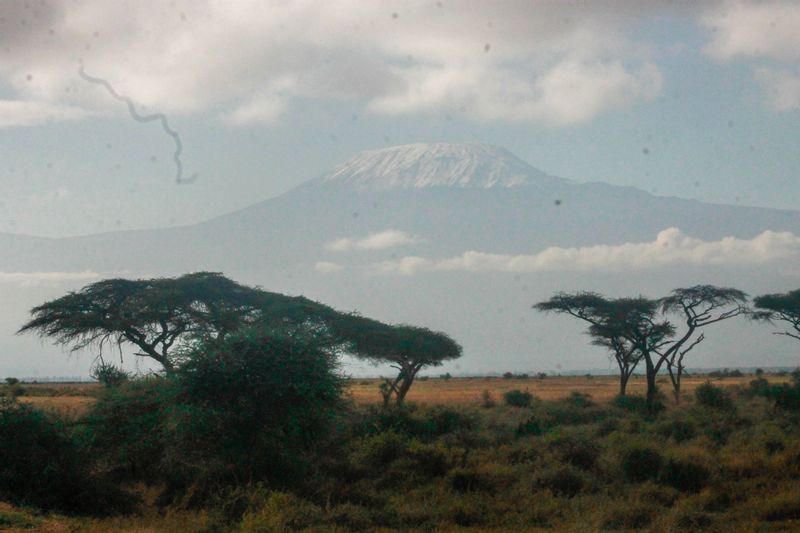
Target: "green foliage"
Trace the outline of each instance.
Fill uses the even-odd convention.
[[[16,531],[22,529],[32,529],[40,526],[41,520],[26,513],[18,511],[0,509],[0,530],[7,530]]]
[[[602,525],[604,529],[617,530],[639,530],[648,527],[653,521],[659,512],[659,508],[650,502],[625,501],[614,506],[606,512]]]
[[[92,509],[92,504],[108,503],[101,498],[91,501],[98,497],[97,482],[90,478],[85,459],[76,443],[71,437],[63,424],[30,407],[0,397],[0,455],[3,465],[0,469],[0,500],[52,509],[70,511],[101,512],[105,509]]]
[[[699,492],[709,482],[710,470],[696,460],[691,460],[674,458],[670,458],[664,464],[659,476],[659,481],[664,484],[682,491],[691,492]]]
[[[119,387],[105,388],[84,420],[84,437],[99,468],[116,479],[130,479],[156,482],[168,475],[166,451],[172,435],[167,415],[175,401],[177,391],[173,381],[158,376],[124,382]]]
[[[556,495],[571,498],[576,496],[588,485],[585,476],[577,469],[568,465],[561,466],[549,467],[537,473],[535,480],[535,487],[542,489],[548,489]]]
[[[716,387],[707,381],[696,388],[695,393],[695,398],[698,403],[703,406],[725,411],[729,411],[734,409],[733,401],[728,393],[720,387]]]
[[[7,386],[11,387],[16,385],[20,383],[20,379],[13,377],[6,377],[5,380]]]
[[[641,482],[657,478],[663,462],[663,457],[658,451],[651,447],[639,446],[635,446],[626,449],[622,452],[620,464],[623,473],[627,480],[634,482]]]
[[[408,446],[409,442],[408,438],[390,429],[386,431],[368,436],[364,438],[358,447],[356,453],[356,458],[359,463],[371,468],[379,469],[388,465],[398,459],[405,451]]]
[[[101,361],[101,362],[93,367],[90,374],[91,377],[107,388],[119,387],[121,384],[130,379],[130,373],[112,364],[106,363]]]
[[[273,491],[261,491],[257,496],[253,497],[250,507],[244,514],[238,527],[235,531],[239,533],[285,533],[301,530],[319,523],[323,520],[324,515],[321,509],[315,505],[290,493]]]
[[[649,402],[643,397],[626,395],[627,396],[618,396],[612,401],[613,405],[627,412],[643,415],[649,415],[656,414],[663,411],[665,408],[664,404],[658,400]]]
[[[665,421],[659,424],[655,428],[658,434],[665,438],[672,438],[675,442],[680,443],[691,439],[695,437],[697,433],[697,429],[695,424],[692,420],[675,418],[675,419]]]
[[[481,406],[486,409],[490,409],[496,406],[496,401],[491,393],[488,389],[484,389],[481,396]]]
[[[504,395],[504,400],[507,405],[515,407],[527,407],[531,405],[534,396],[529,391],[521,391],[516,389],[506,392]]]
[[[544,434],[552,428],[552,424],[550,422],[543,419],[539,415],[534,415],[519,423],[516,428],[516,435],[521,437],[524,436],[539,436]]]
[[[594,466],[600,454],[600,448],[591,436],[576,433],[554,437],[550,442],[550,447],[562,461],[583,470],[589,470]]]
[[[197,345],[185,355],[186,363],[180,366],[175,376],[177,394],[175,403],[168,412],[174,452],[188,468],[187,476],[193,479],[202,478],[210,482],[231,482],[236,478],[267,480],[279,483],[289,483],[305,468],[305,456],[328,431],[340,400],[343,384],[336,362],[325,350],[318,338],[306,336],[288,336],[280,331],[252,328],[229,335],[222,342],[209,342]]]

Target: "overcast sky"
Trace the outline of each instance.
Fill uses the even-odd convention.
[[[503,146],[545,172],[571,179],[633,185],[651,192],[725,203],[791,208],[800,206],[800,2],[752,2],[528,1],[510,2],[462,1],[219,1],[123,2],[110,0],[36,1],[0,2],[0,231],[52,236],[191,223],[273,196],[334,166],[361,150],[406,142],[479,141]],[[164,113],[182,142],[183,177],[198,173],[192,184],[176,184],[175,143],[158,122],[137,123],[124,104],[93,78],[106,79],[118,94],[130,98],[140,115]]]

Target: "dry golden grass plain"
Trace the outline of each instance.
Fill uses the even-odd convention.
[[[614,376],[562,376],[556,377],[517,379],[504,379],[500,377],[478,377],[445,379],[435,378],[417,380],[408,394],[407,401],[429,405],[475,405],[483,401],[484,391],[488,391],[495,401],[502,402],[503,394],[514,389],[524,390],[543,400],[554,400],[566,397],[573,391],[588,394],[594,401],[603,402],[611,400],[618,393],[618,379]],[[95,400],[99,385],[95,384],[35,384],[25,386],[29,393],[20,400],[45,410],[77,418],[85,413]],[[357,404],[364,405],[380,402],[379,379],[350,379],[348,385],[347,393]],[[712,378],[705,376],[688,376],[684,378],[683,391],[684,396],[690,396],[698,385],[708,381],[720,386],[745,386],[755,377],[747,375],[740,377]],[[634,376],[628,386],[628,393],[643,395],[645,390],[645,377]],[[668,377],[659,377],[659,383],[663,391],[668,394],[671,389]],[[785,382],[789,377],[769,376],[769,380],[774,383]]]
[[[482,402],[484,390],[488,391],[497,402],[502,401],[503,394],[513,389],[524,390],[543,400],[555,400],[567,397],[574,391],[588,394],[594,400],[600,402],[609,401],[618,394],[619,382],[616,376],[562,376],[556,377],[517,379],[506,379],[499,377],[435,379],[416,380],[408,394],[407,401],[430,405],[454,405],[477,404]],[[379,389],[380,379],[353,379],[348,390],[355,401],[360,404],[376,403],[381,400]],[[719,386],[747,385],[755,377],[751,376],[716,378],[706,376],[686,376],[682,387],[684,395],[691,395],[697,386],[707,381]],[[646,385],[644,376],[633,376],[628,385],[628,394],[644,395]],[[668,393],[672,390],[668,376],[659,377],[659,384],[663,392]],[[780,382],[789,379],[777,376],[769,376],[770,382]]]

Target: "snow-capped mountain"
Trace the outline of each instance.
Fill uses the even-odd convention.
[[[703,203],[698,201],[655,196],[635,188],[565,180],[541,172],[502,148],[475,144],[415,144],[363,152],[329,172],[282,195],[196,225],[156,230],[117,232],[75,238],[49,239],[0,234],[0,272],[95,273],[99,276],[143,277],[203,270],[221,271],[237,279],[278,291],[306,295],[349,311],[353,309],[386,321],[416,323],[447,331],[464,345],[466,356],[460,364],[469,371],[552,369],[558,364],[574,368],[596,368],[597,351],[587,346],[577,324],[568,324],[567,335],[550,327],[564,328],[564,322],[546,320],[530,311],[530,305],[558,290],[595,290],[615,295],[661,295],[676,287],[705,282],[733,286],[755,293],[796,288],[800,280],[791,274],[765,276],[759,266],[746,270],[712,262],[696,264],[689,260],[659,269],[622,269],[619,273],[561,270],[519,272],[473,269],[447,270],[455,258],[531,256],[551,247],[574,249],[594,246],[607,255],[626,243],[657,243],[656,236],[668,228],[677,228],[699,242],[712,241],[724,249],[726,236],[749,240],[767,230],[800,234],[800,212]],[[59,361],[58,350],[44,351],[36,339],[12,337],[31,306],[87,282],[80,276],[62,284],[40,283],[38,287],[0,282],[0,351]],[[735,366],[737,357],[751,365],[751,352],[769,344],[772,354],[785,353],[775,337],[745,329],[727,333],[709,366]],[[405,260],[407,264],[444,264],[446,269],[405,276],[401,267],[392,275],[378,273],[371,266]],[[780,358],[770,364],[790,364]]]
[[[339,166],[322,178],[322,182],[342,184],[362,190],[417,189],[435,187],[454,187],[487,189],[496,187],[509,188],[531,185],[564,184],[567,180],[550,176],[536,169],[503,148],[475,143],[456,144],[448,143],[421,144],[396,146],[363,152]]]

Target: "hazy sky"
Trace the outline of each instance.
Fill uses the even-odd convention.
[[[633,185],[648,191],[717,202],[788,208],[800,206],[800,32],[800,2],[748,2],[530,1],[510,2],[460,1],[218,1],[122,2],[109,0],[29,1],[0,2],[0,231],[55,236],[195,222],[273,196],[327,170],[361,150],[399,143],[471,140],[501,145],[548,173],[577,180]],[[163,112],[182,139],[184,175],[199,174],[194,184],[175,184],[174,143],[157,122],[140,123],[103,87],[78,75],[81,63],[87,75],[108,80],[117,92],[132,99],[141,115]]]

